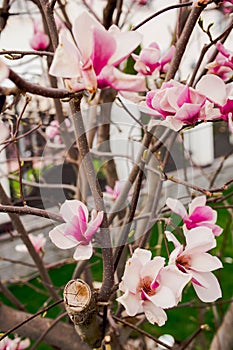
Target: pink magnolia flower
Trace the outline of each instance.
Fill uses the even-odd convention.
[[[146,98],[146,104],[151,112],[151,114],[156,116],[160,115],[164,121],[160,124],[164,124],[168,126],[177,131],[185,124],[188,125],[192,124],[199,120],[200,113],[202,108],[206,101],[206,97],[193,89],[187,86],[173,80],[169,81],[171,82],[163,83],[160,89],[148,92]]]
[[[30,45],[32,48],[33,49],[38,51],[41,50],[45,50],[48,48],[50,41],[50,40],[47,34],[46,35],[43,29],[42,24],[43,23],[38,22],[34,22],[34,34],[30,41]]]
[[[62,140],[60,134],[60,125],[58,121],[56,120],[54,120],[50,122],[45,131],[46,136],[48,137],[50,141],[52,141],[57,144],[61,144],[62,142]],[[70,119],[66,118],[65,117],[64,123],[65,121],[66,127],[68,132],[71,132],[73,129]]]
[[[183,204],[177,199],[167,198],[166,205],[175,213],[181,217],[184,223],[184,232],[193,228],[203,226],[210,228],[215,236],[219,236],[223,231],[220,226],[216,225],[217,217],[217,212],[210,207],[206,205],[206,196],[198,196],[192,200],[192,201],[189,205],[189,209],[188,214]]]
[[[207,74],[200,79],[196,86],[197,91],[198,91],[206,96],[210,102],[214,103],[216,107],[217,112],[215,114],[215,118],[221,118],[226,121],[228,121],[228,125],[231,132],[233,132],[233,90],[232,86],[227,86],[220,77],[212,74]],[[207,117],[208,119],[208,114]]]
[[[232,77],[233,73],[233,52],[232,52],[228,50],[220,43],[216,44],[216,46],[217,50],[218,48],[219,53],[214,61],[210,63],[205,67],[208,69],[208,74],[214,74],[218,76],[223,80],[226,81],[230,79]]]
[[[43,252],[44,247],[46,243],[46,239],[44,235],[44,234],[40,233],[42,234],[34,235],[30,234],[28,235],[37,253],[39,253]],[[19,252],[26,253],[28,252],[26,245],[22,244],[18,244],[20,245],[16,245],[15,249]]]
[[[0,341],[0,350],[23,350],[29,347],[30,345],[30,340],[27,338],[23,340],[22,341],[20,337],[16,337],[13,339],[8,338],[10,337],[5,337],[4,339]]]
[[[134,32],[122,32],[114,25],[110,27],[108,31],[97,21],[86,12],[84,12],[76,18],[73,28],[73,35],[75,39],[75,44],[68,36],[66,31],[61,31],[59,38],[59,45],[56,50],[50,70],[50,74],[59,77],[68,78],[67,86],[74,91],[85,89],[92,93],[96,91],[97,87],[102,88],[111,87],[117,90],[134,91],[146,91],[145,81],[144,77],[126,74],[119,71],[116,66],[129,56],[139,44],[141,40],[141,34]]]
[[[127,261],[124,273],[119,289],[125,293],[117,299],[125,308],[128,315],[134,317],[137,313],[144,312],[149,322],[153,324],[156,323],[160,326],[164,325],[167,319],[167,316],[164,310],[165,309],[173,307],[180,301],[183,288],[190,280],[190,276],[181,272],[174,266],[170,266],[164,267],[165,262],[165,258],[159,256],[155,257],[151,260],[152,254],[150,251],[143,249],[137,248],[134,252],[131,258]]]
[[[60,213],[66,223],[59,225],[49,232],[49,236],[52,241],[58,248],[63,249],[68,249],[76,247],[76,249],[73,256],[75,260],[82,260],[89,259],[92,255],[93,250],[91,242],[92,238],[99,228],[102,222],[103,218],[103,211],[97,213],[94,209],[91,214],[91,219],[88,223],[88,217],[89,215],[87,207],[81,202],[77,200],[66,200],[61,206]]]
[[[170,62],[173,56],[175,51],[175,47],[171,45],[171,47],[165,55],[161,56],[161,52],[159,47],[157,43],[153,42],[155,43],[152,43],[147,47],[141,50],[140,55],[132,54],[133,58],[136,62],[134,66],[134,69],[138,72],[143,75],[152,75],[155,70],[157,70],[160,72],[166,72],[168,68]]]
[[[199,298],[204,302],[212,302],[221,297],[221,289],[218,280],[211,271],[213,271],[222,267],[222,263],[218,258],[207,253],[208,251],[216,246],[216,241],[211,230],[207,227],[196,227],[186,233],[186,245],[184,248],[170,231],[166,231],[167,240],[174,243],[175,248],[171,253],[169,259],[169,265],[175,265],[178,269],[184,273],[192,276],[191,282]]]

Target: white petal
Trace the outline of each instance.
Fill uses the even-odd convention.
[[[64,236],[64,232],[66,227],[66,224],[62,224],[60,225],[59,225],[49,232],[49,236],[51,240],[58,248],[63,249],[68,249],[72,248],[76,246],[78,242],[73,238],[74,237],[68,236],[70,237]]]
[[[55,52],[53,60],[50,68],[49,73],[54,76],[66,78],[76,78],[80,76],[80,55],[76,46],[67,38],[66,34],[62,31],[59,37],[59,44]]]
[[[174,244],[175,248],[182,246],[175,236],[169,231],[165,231],[166,239],[167,237],[168,242],[172,242]]]
[[[83,260],[90,259],[92,255],[93,251],[92,244],[90,243],[87,245],[78,245],[74,253],[73,258],[78,261],[81,260]]]
[[[192,229],[188,232],[186,234],[186,239],[187,245],[184,254],[193,254],[205,252],[215,247],[216,247],[216,241],[213,234],[212,230],[207,227],[201,226],[202,227],[197,227]]]
[[[60,212],[60,213],[63,218],[66,222],[70,222],[72,221],[74,217],[78,215],[78,211],[80,207],[81,206],[84,212],[86,219],[87,222],[88,220],[88,210],[87,208],[81,201],[77,200],[67,200],[61,205]]]
[[[171,289],[163,285],[157,289],[155,295],[151,296],[148,296],[148,298],[152,303],[158,307],[166,308],[170,308],[175,306],[177,303],[176,297],[175,296]]]
[[[196,86],[196,90],[203,94],[212,101],[220,105],[224,105],[226,101],[227,93],[225,84],[221,78],[215,75],[211,74],[206,74],[208,75],[203,76],[197,84]]]
[[[130,292],[135,293],[136,293],[140,280],[140,273],[142,266],[142,265],[139,259],[133,257],[127,261],[125,268],[124,274],[122,278],[125,288],[129,290]]]
[[[146,302],[143,302],[143,309],[148,320],[151,324],[158,324],[158,326],[163,326],[167,320],[167,316],[165,312],[162,308],[155,306],[152,302],[148,301],[144,301]]]
[[[166,203],[166,204],[171,210],[182,218],[186,217],[187,216],[187,212],[184,206],[179,200],[171,198],[167,198]]]
[[[1,60],[0,61],[0,81],[1,83],[4,79],[8,78],[9,73],[9,69],[5,63]]]
[[[202,287],[194,283],[193,282],[193,286],[197,294],[201,301],[206,302],[213,302],[219,298],[221,298],[222,294],[220,286],[218,281],[214,274],[210,272],[207,272],[203,273],[199,273],[199,277],[200,275],[208,284],[208,288]]]
[[[207,253],[204,253],[200,254],[195,254],[191,256],[191,262],[190,260],[191,268],[197,271],[203,272],[207,272],[215,270],[223,267],[221,261],[215,256],[213,256]]]
[[[154,280],[157,276],[159,273],[159,272],[163,267],[165,263],[165,258],[157,256],[152,260],[146,263],[142,268],[140,274],[141,278],[148,276],[149,276]]]
[[[133,258],[137,258],[141,263],[143,265],[147,263],[149,261],[150,261],[152,255],[151,251],[145,249],[137,248],[134,252],[132,256]]]
[[[134,316],[139,312],[141,312],[141,302],[138,296],[128,291],[125,291],[127,292],[120,297],[116,299],[116,300],[124,306],[128,315],[130,316]]]

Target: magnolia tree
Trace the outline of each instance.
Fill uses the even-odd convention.
[[[1,280],[0,327],[0,349],[119,349],[232,349],[233,343],[232,329],[233,317],[231,286],[225,273],[231,261],[229,257],[232,219],[231,188],[232,176],[226,177],[225,162],[229,160],[232,151],[224,150],[222,160],[218,159],[205,170],[192,161],[192,150],[182,150],[186,132],[211,123],[233,131],[233,60],[229,39],[232,27],[232,0],[203,0],[190,2],[183,0],[152,12],[152,4],[146,1],[130,2],[108,0],[102,3],[82,2],[76,11],[70,11],[70,1],[42,0],[25,1],[25,11],[16,13],[14,9],[14,1],[3,0],[0,18],[2,36],[7,30],[13,15],[28,17],[33,23],[34,30],[29,43],[31,50],[2,50],[0,63],[1,141],[1,152],[6,152],[9,162],[14,163],[14,172],[2,171],[18,188],[19,197],[17,201],[0,185],[0,211],[8,213],[14,230],[6,243],[13,246],[21,260],[5,254],[1,248],[1,259],[10,263],[30,265],[30,276],[18,275],[17,281]],[[175,27],[170,29],[170,44],[162,50],[157,42],[152,23],[171,13],[176,15]],[[27,232],[22,214],[27,214],[33,222],[40,216],[48,221],[49,233],[42,232],[39,220],[36,234]],[[205,39],[201,51],[193,53],[194,31],[199,31]],[[221,17],[221,24],[204,22],[206,13],[218,13]],[[146,8],[147,17],[137,25],[132,23],[133,16]],[[34,76],[30,57],[40,62],[40,75]],[[145,44],[142,28],[149,25],[151,40]],[[54,184],[45,173],[54,169],[57,176]],[[39,204],[34,204],[29,193],[39,194]],[[178,152],[184,155],[182,166],[178,165]],[[47,254],[52,248],[52,261],[47,261]],[[30,157],[21,149],[28,146]],[[28,254],[34,262],[27,263]],[[166,29],[160,25],[160,35]],[[22,73],[24,65],[28,74]]]

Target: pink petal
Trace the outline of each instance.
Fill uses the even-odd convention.
[[[141,34],[135,31],[121,32],[118,27],[114,25],[109,28],[109,32],[115,40],[116,44],[116,48],[115,52],[111,58],[110,59],[108,63],[112,65],[117,65],[130,55],[138,46],[141,42],[142,38]]]
[[[218,281],[214,274],[210,272],[202,272],[204,273],[199,273],[199,277],[200,275],[205,281],[207,285],[208,283],[208,287],[202,287],[194,283],[193,282],[193,286],[200,300],[204,302],[213,302],[222,297],[222,294],[220,286]]]
[[[9,69],[5,63],[1,60],[0,61],[0,81],[1,83],[4,79],[8,78],[9,74]]]
[[[48,48],[50,41],[49,37],[43,32],[37,32],[32,38],[30,41],[30,46],[35,50],[44,50]]]
[[[198,119],[199,117],[198,113],[200,112],[201,106],[200,104],[192,104],[184,103],[179,109],[175,115],[174,118],[175,119],[182,121],[187,124],[191,124],[195,123]]]
[[[206,222],[204,221],[212,222],[213,220],[213,210],[211,207],[205,206],[201,206],[203,207],[196,207],[192,213],[189,217],[190,220],[196,223],[201,222]],[[216,219],[216,214],[215,217]]]
[[[100,213],[99,211],[95,218],[91,218],[93,219],[88,223],[87,229],[85,235],[86,239],[89,241],[91,240],[93,236],[99,228],[103,220],[103,217],[104,213],[102,210]]]
[[[166,203],[166,204],[172,211],[178,215],[183,219],[187,217],[187,212],[185,208],[182,203],[178,200],[177,199],[167,198]]]
[[[49,232],[49,236],[51,240],[58,248],[63,249],[69,249],[74,247],[77,245],[77,241],[72,237],[70,237],[64,236],[64,232],[67,224],[63,224],[59,225]]]
[[[86,260],[91,258],[93,251],[92,244],[90,243],[87,245],[81,245],[83,244],[78,245],[73,255],[73,258],[78,261],[81,260]]]
[[[57,48],[50,68],[49,73],[54,76],[66,78],[76,78],[80,76],[80,55],[77,48],[68,38],[65,32],[61,31],[59,38],[59,44]]]
[[[204,253],[200,254],[195,254],[191,256],[191,262],[190,260],[191,268],[197,271],[203,272],[207,272],[215,270],[223,267],[221,262],[218,258],[207,253]]]
[[[82,219],[88,221],[88,215],[89,215],[87,207],[80,201],[78,200],[67,200],[61,205],[60,212],[60,213],[63,218],[66,222],[72,222],[72,221],[74,217],[80,215],[78,214],[81,206],[82,209],[82,213],[84,213],[84,217],[82,217]]]
[[[165,258],[157,256],[152,260],[147,262],[142,268],[140,272],[140,277],[142,278],[148,276],[150,276],[154,282],[160,271],[163,267],[165,263]]]
[[[197,84],[196,86],[196,90],[203,94],[209,99],[214,102],[220,105],[224,105],[226,100],[227,95],[226,86],[222,79],[215,75],[211,74],[206,74],[208,75],[203,76]]]
[[[145,313],[147,320],[152,324],[158,324],[158,326],[163,326],[167,320],[167,316],[165,312],[162,308],[155,306],[152,302],[148,301],[144,301],[143,304],[143,310]]]
[[[66,228],[64,232],[64,236],[69,237],[73,239],[78,243],[78,242],[82,242],[83,244],[87,244],[88,242],[82,232],[80,225],[80,221],[78,217],[74,217],[72,221],[66,224]]]
[[[134,316],[138,313],[142,311],[141,302],[138,296],[128,291],[125,291],[127,292],[120,297],[116,299],[116,300],[124,306],[128,315],[130,316]]]
[[[73,32],[76,42],[81,54],[82,58],[84,64],[91,56],[93,48],[93,32],[94,28],[98,28],[100,30],[105,31],[105,28],[95,19],[91,16],[88,12],[84,11],[75,19],[73,27]]]
[[[142,76],[133,75],[129,74],[126,74],[122,72],[113,66],[107,65],[102,69],[101,73],[98,77],[98,87],[100,88],[111,87],[117,90],[129,91],[142,92],[147,90],[146,85],[145,78]]]
[[[110,33],[104,30],[100,30],[99,28],[94,28],[93,31],[94,45],[92,55],[92,59],[93,65],[96,75],[100,75],[99,74],[104,66],[106,66],[111,56],[112,56],[116,49],[116,44],[115,40]]]
[[[202,195],[204,196],[199,196],[193,199],[191,203],[189,205],[189,215],[191,215],[195,208],[198,207],[205,206],[206,202],[206,196]]]
[[[188,85],[185,85],[182,92],[181,93],[178,97],[177,99],[177,103],[178,107],[180,107],[185,103],[191,103],[190,95],[190,91]]]

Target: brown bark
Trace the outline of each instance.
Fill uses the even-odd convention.
[[[233,348],[233,331],[232,333],[233,325],[233,303],[231,303],[227,312],[226,313],[222,323],[219,328],[212,341],[210,346],[210,350],[232,350]]]
[[[54,347],[58,348],[62,350],[90,350],[89,345],[82,343],[80,338],[75,331],[73,326],[60,322],[55,326],[45,335],[44,342]],[[0,304],[0,328],[2,332],[5,332],[12,328],[19,323],[24,321],[31,316],[31,314],[16,310],[6,305]],[[25,324],[17,329],[17,334],[22,337],[29,337],[30,339],[35,340],[44,332],[49,328],[53,321],[52,319],[46,318],[38,317]]]

